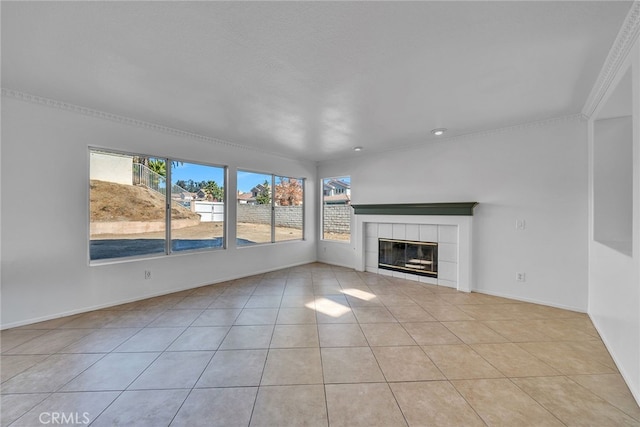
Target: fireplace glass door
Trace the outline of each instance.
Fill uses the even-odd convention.
[[[437,258],[438,244],[434,242],[424,242],[388,239],[379,239],[379,260],[378,267],[383,269],[437,278]]]

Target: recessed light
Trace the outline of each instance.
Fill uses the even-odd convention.
[[[363,147],[361,146],[355,146],[357,147],[353,147],[353,150],[357,152],[359,152],[363,150]]]
[[[437,128],[432,130],[431,133],[436,136],[441,136],[448,130],[445,128]]]

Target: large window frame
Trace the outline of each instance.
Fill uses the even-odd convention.
[[[228,199],[227,189],[228,177],[228,167],[223,165],[123,151],[99,147],[90,146],[88,150],[89,158],[89,199],[87,205],[89,209],[88,222],[88,257],[90,265],[118,262],[189,253],[222,250],[227,249]],[[99,237],[98,227],[103,225],[94,220],[95,209],[92,208],[92,198],[99,193],[94,187],[96,180],[114,184],[120,181],[120,185],[127,184],[125,174],[131,173],[129,184],[132,188],[138,186],[154,196],[155,203],[149,210],[155,210],[155,217],[164,209],[163,218],[150,221],[140,220],[141,227],[151,227],[153,231],[137,231],[129,233],[121,232],[127,239],[110,238],[119,234],[102,234],[109,237]],[[216,219],[222,218],[221,224],[217,224],[219,237],[202,238],[196,235],[192,240],[182,238],[186,232],[185,228],[195,225],[202,225],[202,215],[194,211],[193,206],[186,208],[186,202],[177,200],[174,190],[176,186],[172,178],[173,170],[183,166],[192,166],[222,181],[222,213],[217,215]],[[151,181],[156,182],[158,188],[152,189],[153,185],[143,185],[136,159],[144,159],[155,168],[162,169],[164,176],[152,175]],[[109,164],[111,155],[120,166],[120,170]],[[188,195],[188,201],[196,201],[195,194],[184,192]],[[191,235],[203,230],[191,228]],[[114,229],[118,227],[117,221],[112,221]],[[213,212],[209,222],[215,223]],[[142,237],[151,236],[145,239],[135,239],[138,235]],[[140,193],[136,189],[133,197]],[[102,157],[101,163],[96,159]],[[130,220],[126,223],[137,222]],[[164,227],[160,224],[164,221]]]
[[[292,177],[270,173],[258,172],[245,169],[237,169],[238,190],[241,186],[241,176],[255,175],[256,182],[252,185],[251,191],[239,192],[237,198],[236,227],[237,248],[243,248],[277,243],[302,241],[306,240],[305,231],[306,217],[305,213],[306,183],[306,177]],[[256,242],[250,240],[245,232],[240,230],[240,224],[247,224],[246,214],[239,211],[243,209],[249,209],[249,206],[241,207],[244,205],[252,205],[254,210],[259,210],[257,205],[268,206],[269,212],[266,216],[263,212],[255,215],[263,219],[256,219],[254,225],[269,225],[271,238]],[[300,193],[293,197],[294,201],[283,202],[282,193],[278,193],[287,183],[292,184],[292,188],[297,186]],[[283,224],[282,215],[278,215],[277,211],[283,208],[290,208],[294,217],[299,218],[299,222],[294,220],[292,224]],[[269,224],[265,223],[263,218],[268,216],[270,220]],[[267,188],[262,193],[256,191],[266,186]],[[268,204],[263,200],[268,196]],[[266,183],[257,182],[266,179]],[[293,234],[293,238],[288,237]]]

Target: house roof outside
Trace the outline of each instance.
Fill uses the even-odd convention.
[[[322,201],[326,204],[350,204],[351,198],[350,200],[350,195],[349,195],[345,193],[329,196],[324,196]]]

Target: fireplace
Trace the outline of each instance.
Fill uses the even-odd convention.
[[[438,243],[434,242],[426,242],[379,238],[378,241],[378,268],[388,270],[401,272],[436,278],[438,277]]]

